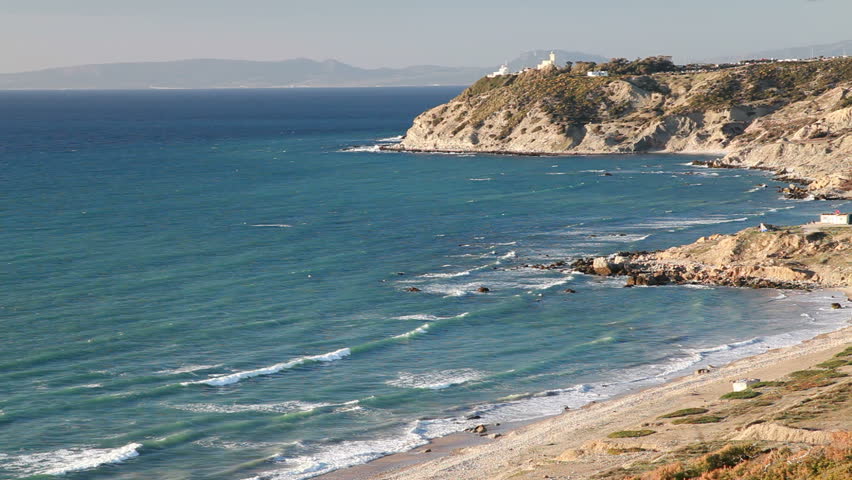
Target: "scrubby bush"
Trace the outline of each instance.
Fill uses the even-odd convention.
[[[710,410],[703,408],[688,408],[679,410],[661,416],[658,418],[674,418],[686,416],[691,415],[697,415],[706,413]]]
[[[631,438],[647,436],[656,433],[654,430],[646,429],[641,430],[629,430],[613,432],[608,435],[609,438]]]
[[[748,399],[756,397],[762,394],[758,392],[751,389],[747,389],[742,391],[730,392],[725,394],[721,396],[721,399],[729,400],[732,399]]]

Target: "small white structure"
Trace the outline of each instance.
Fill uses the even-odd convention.
[[[542,70],[553,67],[556,67],[556,55],[552,50],[549,55],[549,59],[544,60],[536,67],[538,70]]]
[[[761,380],[751,378],[753,379],[742,379],[732,382],[732,388],[734,392],[743,391],[749,389],[753,385],[759,382]]]
[[[609,76],[608,71],[589,71],[588,73],[587,71],[587,76],[592,77],[607,77]]]
[[[852,224],[852,221],[850,221],[850,217],[852,217],[852,214],[846,213],[834,212],[836,213],[825,213],[820,215],[820,223],[832,224],[847,225]]]
[[[503,76],[508,75],[510,74],[508,65],[506,64],[502,64],[498,70],[488,75],[488,78],[493,78],[499,76]]]

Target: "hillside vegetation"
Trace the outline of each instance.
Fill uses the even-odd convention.
[[[607,77],[585,77],[585,65],[480,79],[452,101],[420,114],[398,148],[417,151],[474,151],[531,154],[575,154],[673,152],[719,154],[726,166],[770,169],[809,184],[812,194],[828,198],[848,197],[852,171],[852,57],[822,61],[761,64],[704,72],[667,72],[644,75],[618,74]],[[658,64],[616,61],[597,67],[632,72],[660,68]]]

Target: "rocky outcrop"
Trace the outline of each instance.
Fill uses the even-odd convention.
[[[480,80],[456,98],[418,116],[400,144],[384,147],[391,150],[528,154],[617,154],[653,152],[719,154],[718,166],[765,169],[797,179],[816,198],[852,198],[852,59],[837,59],[832,61],[748,66],[713,72],[589,78],[554,69]]]
[[[620,253],[604,257],[579,259],[570,266],[580,272],[597,275],[626,275],[626,286],[678,284],[703,284],[742,287],[800,289],[827,287],[848,287],[852,285],[852,227],[824,227],[806,226],[782,228],[762,233],[756,228],[749,228],[732,235],[715,235],[700,238],[692,244],[655,252]]]

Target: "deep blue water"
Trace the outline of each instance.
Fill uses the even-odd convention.
[[[801,223],[841,204],[781,200],[763,172],[696,169],[685,156],[528,157],[378,153],[373,145],[404,133],[414,115],[459,93],[454,88],[389,88],[383,89],[93,92],[0,92],[0,266],[0,339],[0,479],[65,473],[67,479],[187,479],[304,478],[421,444],[427,439],[467,427],[466,416],[477,412],[485,423],[535,418],[661,381],[704,364],[722,362],[807,338],[842,325],[845,320],[825,307],[830,293],[676,287],[622,289],[622,281],[522,268],[523,264],[635,249],[663,248],[715,232],[728,233],[759,223]]]

